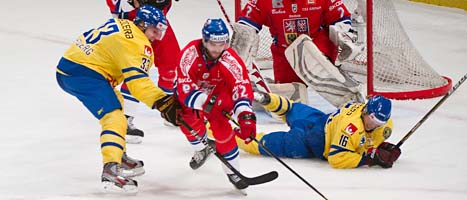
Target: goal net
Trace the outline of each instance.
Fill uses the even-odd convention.
[[[389,98],[396,99],[416,99],[431,98],[443,95],[448,92],[451,87],[451,79],[440,75],[427,63],[412,44],[400,22],[393,4],[392,0],[342,0],[352,14],[353,26],[358,31],[359,41],[365,43],[367,51],[353,60],[348,62],[342,63],[342,68],[351,74],[355,79],[364,84],[367,84],[367,89],[368,95],[380,94]],[[264,27],[260,33],[260,43],[256,63],[261,68],[270,68],[272,65],[272,59],[270,49],[272,41],[269,31],[267,27]],[[248,0],[236,0],[236,19]]]

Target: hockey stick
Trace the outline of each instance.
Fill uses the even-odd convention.
[[[230,19],[226,12],[224,7],[223,6],[221,1],[220,0],[216,0],[224,16],[224,17],[230,26],[230,27],[233,31],[233,27]]]
[[[423,116],[421,120],[417,122],[413,128],[398,142],[396,146],[399,147],[419,128],[427,119],[435,110],[439,108],[442,103],[467,79],[467,74],[465,74],[451,89],[448,93],[443,96],[431,109],[428,113]]]
[[[284,162],[278,157],[268,148],[254,137],[251,136],[250,139],[251,139],[257,143],[262,148],[271,156],[273,157],[278,161],[284,166],[301,180],[308,186],[321,196],[322,198],[327,200],[327,198],[320,192],[307,181],[294,170]],[[240,127],[240,125],[235,119],[234,120],[230,114],[224,111],[223,112],[224,116],[225,116],[230,120],[237,126]]]
[[[191,127],[184,121],[180,118],[179,119],[179,123],[190,131],[191,134],[196,137],[197,140],[203,143],[206,147],[210,148],[210,151],[225,165],[235,174],[242,179],[245,180],[248,185],[256,185],[272,181],[278,177],[278,173],[275,171],[270,172],[259,176],[253,177],[247,177],[243,175],[228,162],[225,158],[212,148],[208,145],[208,141],[207,140],[203,140],[199,134]]]

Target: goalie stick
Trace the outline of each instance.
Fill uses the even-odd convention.
[[[301,180],[308,186],[321,196],[323,199],[327,200],[327,198],[320,192],[307,181],[289,166],[278,157],[268,148],[262,143],[255,138],[254,137],[250,137],[250,139],[254,141],[266,151],[269,155],[273,157],[278,161],[284,166]],[[240,127],[239,123],[234,119],[233,119],[231,115],[225,111],[223,111],[224,116],[228,118],[231,121],[237,126]]]
[[[443,102],[462,84],[467,78],[467,74],[465,74],[451,89],[448,93],[441,98],[430,110],[425,116],[423,116],[421,120],[417,122],[413,128],[399,141],[396,146],[399,147],[419,128],[427,119],[434,111],[438,109]]]
[[[274,180],[278,177],[278,173],[276,171],[272,171],[262,175],[254,177],[247,177],[243,175],[228,162],[225,158],[212,148],[208,146],[208,144],[207,140],[203,140],[195,130],[186,123],[186,122],[179,118],[179,123],[190,131],[191,134],[196,137],[196,139],[203,143],[204,145],[208,147],[213,154],[225,165],[234,173],[243,180],[249,185],[256,185],[266,183]]]

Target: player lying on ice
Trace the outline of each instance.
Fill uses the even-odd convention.
[[[281,96],[271,93],[255,93],[255,100],[262,104],[264,108],[281,117],[291,129],[288,131],[282,131],[272,132],[268,134],[257,133],[256,138],[276,155],[281,157],[296,158],[312,158],[316,157],[328,161],[331,166],[335,168],[355,168],[366,165],[369,166],[378,165],[384,168],[390,168],[400,155],[401,151],[399,147],[384,141],[389,138],[392,132],[393,124],[391,117],[391,101],[382,96],[377,95],[370,98],[366,104],[360,103],[346,104],[334,112],[327,114],[313,107],[300,103],[291,101]],[[254,154],[269,155],[254,142],[246,144],[241,140],[237,140],[239,147],[245,151]]]

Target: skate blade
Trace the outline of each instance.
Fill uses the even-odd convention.
[[[115,194],[120,194],[135,195],[138,191],[138,189],[136,185],[126,185],[121,188],[117,186],[112,182],[107,181],[103,181],[105,182],[102,182],[103,191],[106,193]]]
[[[124,176],[124,177],[129,178],[131,178],[143,175],[144,173],[145,175],[145,171],[143,167],[138,167],[140,168],[128,169],[123,169],[122,172]]]
[[[126,143],[129,144],[138,144],[142,143],[142,141],[143,137],[139,136],[130,135],[126,135]]]
[[[239,189],[235,188],[235,191],[240,194],[244,196],[247,196],[248,195],[246,187],[245,189]]]
[[[164,119],[163,124],[164,125],[170,128],[179,128],[175,126],[171,123]]]

